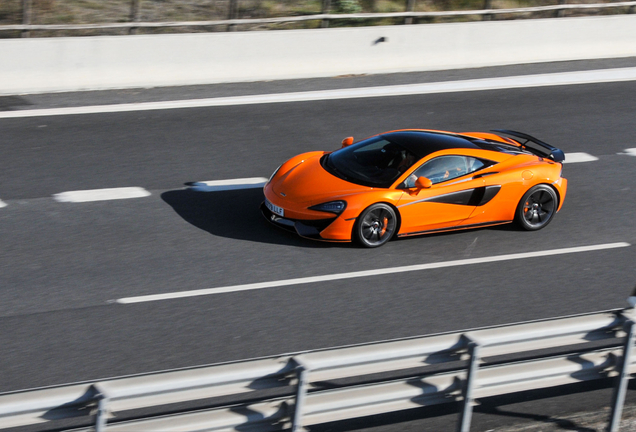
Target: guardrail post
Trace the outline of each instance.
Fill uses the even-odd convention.
[[[629,370],[631,359],[631,355],[634,342],[634,321],[630,320],[625,323],[625,329],[627,333],[623,349],[623,354],[620,366],[620,371],[614,393],[613,397],[612,410],[609,426],[607,427],[608,432],[617,432],[619,428],[628,382],[630,377]]]
[[[558,9],[556,12],[555,16],[558,18],[560,18],[564,16],[565,10],[563,9]],[[558,3],[560,5],[562,5],[566,3],[566,0],[559,0]]]
[[[414,9],[415,4],[415,0],[407,0],[405,12],[412,12]],[[413,24],[413,17],[408,17],[406,18],[405,19],[405,24]]]
[[[94,384],[93,387],[97,392],[96,398],[98,403],[96,412],[95,427],[95,432],[106,432],[107,414],[107,405],[109,400],[108,396],[98,384]]]
[[[331,4],[331,0],[322,0],[322,7],[321,14],[329,14],[330,12]],[[328,28],[329,26],[329,20],[327,19],[323,19],[321,23],[321,28]]]
[[[237,19],[238,17],[238,0],[230,0],[229,5],[228,19],[230,20]],[[235,24],[230,24],[227,28],[228,32],[232,31],[236,31],[237,29]]]
[[[140,6],[141,0],[132,0],[131,4],[130,21],[133,22],[139,22],[140,18]],[[133,27],[132,26],[129,30],[129,34],[136,34],[137,28]]]
[[[486,10],[492,9],[492,0],[484,0],[484,2],[483,9]],[[482,20],[487,21],[491,20],[494,18],[493,14],[485,14],[482,16]]]
[[[462,410],[460,413],[460,420],[457,428],[458,432],[469,432],[472,416],[472,412],[474,403],[473,394],[473,390],[475,381],[475,377],[479,366],[479,353],[480,347],[478,343],[471,339],[468,344],[468,350],[470,357],[469,366],[467,372],[466,381],[463,390],[463,395]]]
[[[309,371],[306,365],[301,361],[295,358],[294,361],[297,365],[295,369],[298,381],[294,411],[294,415],[293,415],[291,432],[299,432],[303,431],[302,424],[303,407],[307,391],[307,376]]]
[[[23,0],[22,5],[22,25],[30,25],[32,17],[32,0]],[[20,37],[26,38],[30,37],[30,30],[23,30]]]

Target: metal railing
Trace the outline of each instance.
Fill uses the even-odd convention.
[[[636,13],[636,1],[622,1],[610,3],[578,4],[567,4],[562,0],[557,4],[553,5],[519,8],[495,9],[491,8],[491,0],[484,0],[484,8],[480,10],[434,11],[418,12],[413,10],[415,5],[415,0],[406,0],[405,12],[375,13],[331,13],[331,0],[323,0],[321,13],[312,15],[247,19],[238,19],[238,0],[230,0],[229,4],[228,19],[220,20],[164,22],[140,22],[142,0],[131,0],[130,22],[125,22],[90,24],[32,24],[32,0],[23,0],[22,24],[0,25],[0,31],[21,31],[22,37],[29,37],[31,31],[92,30],[127,29],[132,35],[140,28],[201,27],[227,26],[227,31],[235,31],[237,25],[277,24],[320,20],[323,28],[328,27],[331,20],[352,20],[394,18],[404,18],[404,24],[412,24],[415,18],[427,18],[473,16],[481,16],[483,20],[492,20],[496,15],[547,12],[554,12],[554,17],[562,17],[565,11],[574,10],[628,8],[626,13]]]
[[[473,400],[613,377],[617,377],[608,431],[617,432],[628,379],[636,370],[636,358],[632,357],[634,309],[628,308],[561,318],[292,354],[200,367],[0,394],[0,429],[41,424],[72,419],[87,431],[180,430],[184,428],[223,431],[253,430],[266,431],[290,428],[296,432],[306,426],[453,402],[460,403],[459,431],[470,431]],[[198,409],[173,407],[198,401]],[[114,414],[129,418],[125,421],[111,419]],[[146,412],[150,407],[156,410],[151,416]],[[636,297],[630,297],[630,304],[636,304]],[[271,396],[276,390],[285,394]],[[212,403],[215,398],[223,403]]]

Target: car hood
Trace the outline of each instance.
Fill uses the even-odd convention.
[[[372,189],[366,186],[357,185],[341,179],[329,173],[321,166],[320,159],[322,155],[316,155],[303,160],[281,176],[277,176],[272,182],[272,189],[276,194],[281,196],[286,199],[292,200],[298,203],[305,203],[312,205],[321,203],[347,195]]]

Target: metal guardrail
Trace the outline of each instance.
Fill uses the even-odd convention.
[[[181,430],[237,431],[242,430],[267,431],[290,427],[296,432],[305,426],[452,402],[462,402],[458,431],[469,431],[474,399],[618,376],[610,431],[617,432],[627,383],[631,373],[636,373],[636,358],[630,357],[633,343],[633,322],[636,312],[631,308],[546,320],[307,352],[214,365],[31,390],[0,394],[0,429],[49,423],[66,419],[79,419],[82,426],[98,431],[160,430],[164,431]],[[213,398],[225,398],[225,402],[218,408],[184,412],[162,417],[133,416],[131,421],[107,421],[113,415],[195,401],[208,401]],[[491,360],[522,353],[527,359],[523,361],[500,360],[495,365]],[[262,391],[288,389],[284,397],[263,396]],[[591,342],[605,342],[604,349],[590,349]],[[442,373],[430,371],[430,367],[442,365],[448,369]],[[546,357],[545,350],[560,349],[561,354]],[[357,383],[338,383],[337,380],[357,378]],[[377,378],[377,374],[393,373],[393,378]],[[398,370],[410,378],[394,377]],[[636,297],[630,297],[630,304],[636,304]]]
[[[124,22],[93,24],[32,24],[31,0],[23,0],[23,24],[0,25],[0,31],[22,31],[22,37],[29,37],[31,31],[58,30],[88,30],[111,29],[127,29],[133,34],[137,28],[203,27],[226,26],[229,31],[235,30],[237,25],[246,24],[251,25],[285,23],[322,20],[322,27],[328,27],[330,20],[380,19],[385,18],[405,18],[405,24],[412,24],[414,18],[455,17],[475,15],[480,16],[485,20],[492,19],[495,15],[546,12],[554,11],[556,17],[561,17],[565,11],[572,10],[601,9],[629,7],[628,13],[636,13],[636,1],[622,1],[610,3],[580,4],[567,4],[561,3],[553,5],[519,8],[493,9],[489,7],[491,1],[485,0],[484,9],[478,10],[441,11],[418,12],[413,11],[414,4],[413,0],[406,0],[406,12],[376,13],[346,13],[340,14],[330,13],[330,0],[324,0],[321,14],[312,15],[248,19],[237,19],[238,11],[237,0],[230,0],[229,18],[224,20],[161,22],[139,22],[141,0],[131,0],[130,22]]]

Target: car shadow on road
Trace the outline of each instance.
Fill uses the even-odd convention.
[[[263,193],[260,188],[205,192],[195,191],[188,188],[164,192],[160,197],[183,219],[194,226],[215,236],[266,243],[315,248],[333,247],[332,244],[305,239],[274,226],[267,222],[261,214],[259,208],[263,200]]]

